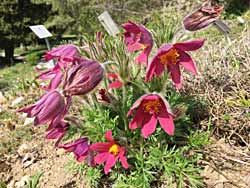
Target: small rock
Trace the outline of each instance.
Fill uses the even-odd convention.
[[[14,107],[15,106],[24,100],[24,97],[20,97],[16,98],[12,103],[11,106]]]
[[[31,151],[32,150],[32,146],[31,146],[28,144],[25,143],[23,144],[19,147],[17,151],[20,156],[24,156],[26,153]]]
[[[38,153],[36,152],[31,152],[33,153],[29,153],[25,154],[25,155],[22,161],[23,167],[26,168],[28,167],[34,163],[35,163],[38,156]]]
[[[9,184],[8,183],[7,188],[15,188],[15,185],[16,181],[15,180],[11,180]]]
[[[35,118],[26,118],[24,123],[23,126],[27,126],[28,125],[33,124]]]
[[[6,99],[3,95],[3,94],[0,90],[0,104],[2,104],[6,103],[7,100]]]
[[[64,154],[65,154],[65,150],[63,149],[57,149],[56,151],[56,155],[60,156]]]
[[[28,182],[29,177],[27,176],[23,176],[20,181],[16,182],[15,184],[16,188],[25,188],[26,186],[25,187],[27,180]]]

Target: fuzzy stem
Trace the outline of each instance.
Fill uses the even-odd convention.
[[[122,93],[123,94],[122,98],[123,96],[122,103],[122,110],[121,108],[122,112],[121,111],[122,115],[122,116],[124,124],[124,130],[127,131],[128,121],[127,123],[126,110],[125,112],[127,105],[126,106],[127,100],[127,90],[124,82]]]

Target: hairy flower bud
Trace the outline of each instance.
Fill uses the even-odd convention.
[[[104,73],[104,68],[99,63],[92,60],[80,59],[78,64],[74,65],[68,69],[66,71],[66,77],[64,81],[63,88],[63,92],[65,96],[82,95],[89,93],[91,91],[99,84],[103,77]]]

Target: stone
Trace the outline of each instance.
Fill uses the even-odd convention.
[[[31,151],[32,150],[32,146],[31,146],[28,144],[25,143],[23,144],[19,147],[17,151],[20,156],[24,156],[26,153]]]
[[[23,126],[25,126],[33,124],[35,117],[33,118],[26,118],[24,122]]]

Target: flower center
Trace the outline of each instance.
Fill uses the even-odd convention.
[[[160,109],[161,105],[162,107],[160,100],[156,99],[158,100],[154,100],[146,102],[143,104],[144,110],[144,112],[150,113],[151,112],[158,113]]]
[[[140,44],[142,49],[143,49],[143,50],[147,48],[148,46],[144,44]]]
[[[117,144],[113,144],[109,149],[109,153],[111,153],[116,156],[119,152],[119,148]]]
[[[176,64],[178,61],[178,59],[180,55],[175,48],[170,49],[167,53],[166,53],[160,56],[159,59],[160,57],[160,62],[163,64]]]

